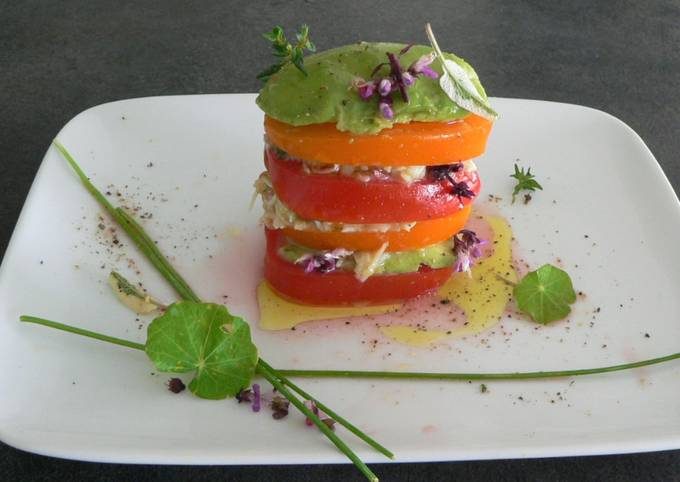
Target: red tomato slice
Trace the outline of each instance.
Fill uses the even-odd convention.
[[[421,221],[452,216],[472,202],[473,198],[459,197],[451,193],[451,184],[448,180],[436,181],[429,179],[418,180],[408,184],[395,179],[375,179],[365,182],[346,175],[304,173],[302,161],[281,159],[274,149],[265,149],[265,163],[271,177],[274,189],[279,199],[302,218],[345,223],[391,223]],[[456,182],[465,181],[477,197],[481,187],[477,172],[467,173],[462,170],[454,175]]]
[[[362,282],[355,277],[354,273],[340,270],[328,273],[305,273],[302,267],[289,262],[279,256],[278,251],[285,241],[285,235],[279,230],[265,229],[267,248],[264,270],[265,278],[274,289],[284,297],[303,304],[317,305],[386,304],[419,296],[437,289],[447,281],[453,272],[453,267],[438,269],[423,267],[417,272],[397,274],[385,274],[375,275]]]

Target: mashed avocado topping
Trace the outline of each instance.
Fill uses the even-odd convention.
[[[389,120],[381,116],[375,99],[362,100],[352,82],[358,78],[369,79],[375,66],[386,61],[388,52],[397,53],[406,45],[397,43],[372,43],[360,42],[311,55],[304,60],[308,77],[290,63],[270,77],[257,98],[257,104],[270,117],[292,125],[299,126],[321,123],[336,123],[338,130],[361,134],[374,134],[397,123],[405,123],[413,121],[443,121],[461,119],[469,113],[453,102],[440,87],[437,79],[422,77],[408,89],[410,100],[407,104],[397,95],[392,106],[394,117]],[[444,53],[445,57],[454,61],[470,74],[470,79],[482,98],[486,99],[486,95],[472,67],[454,54]],[[401,63],[407,65],[433,50],[430,46],[416,45],[401,57]],[[435,61],[431,66],[438,74],[442,73],[441,65]]]
[[[418,271],[422,264],[434,269],[448,267],[454,264],[456,257],[453,252],[453,242],[449,240],[419,249],[395,252],[385,252],[381,249],[377,252],[356,252],[346,251],[337,261],[337,268],[354,271],[357,278],[364,280],[375,274],[387,274],[406,273]],[[322,251],[314,250],[291,242],[279,249],[279,256],[294,264],[309,254],[322,254]]]

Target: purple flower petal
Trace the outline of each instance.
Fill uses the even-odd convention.
[[[303,264],[305,273],[318,272],[323,273],[327,273],[338,269],[338,262],[344,257],[351,255],[352,251],[340,248],[327,252],[323,252],[315,254],[311,253],[306,253],[295,260],[295,264]]]
[[[252,387],[253,391],[253,395],[254,397],[252,403],[252,408],[253,412],[259,412],[261,407],[261,397],[260,388],[259,384],[253,384]]]
[[[389,52],[386,54],[389,60],[391,69],[390,73],[397,87],[400,92],[405,103],[409,103],[409,98],[405,83],[404,83],[402,75],[404,71],[396,56],[392,53]]]
[[[376,86],[374,81],[366,81],[361,78],[357,78],[352,83],[353,87],[357,89],[359,94],[362,99],[366,100],[374,94]]]
[[[424,69],[428,67],[434,60],[436,56],[434,52],[422,56],[414,62],[412,64],[409,68],[408,71],[416,75],[422,73]]]
[[[313,413],[318,416],[319,412],[319,411],[314,401],[310,400],[304,400],[304,405]],[[309,426],[313,426],[313,422],[308,416],[305,420],[305,424]]]
[[[403,80],[405,84],[405,85],[410,86],[415,83],[416,78],[410,73],[405,71],[402,75]]]
[[[460,182],[454,182],[452,186],[452,194],[458,197],[460,202],[460,198],[466,198],[471,199],[475,197],[475,193],[470,188],[469,184],[465,180]]]
[[[423,67],[420,72],[421,73],[427,77],[435,79],[439,77],[439,74],[433,70],[429,67]]]
[[[390,96],[380,97],[379,105],[379,109],[383,117],[389,120],[393,119],[394,113],[392,107],[392,100]]]
[[[476,259],[479,259],[482,255],[480,247],[488,242],[485,240],[480,240],[473,231],[463,229],[454,238],[454,245],[453,250],[456,257],[456,262],[453,269],[457,272],[465,272],[470,276],[472,267]]]
[[[367,83],[359,88],[359,94],[361,98],[365,100],[371,97],[375,91],[375,87],[373,83]]]
[[[378,85],[378,91],[379,95],[383,97],[388,95],[391,92],[392,88],[392,83],[390,79],[384,78],[382,79],[381,79]]]

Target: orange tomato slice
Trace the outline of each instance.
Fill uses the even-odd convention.
[[[469,115],[463,119],[447,122],[412,122],[404,124],[397,124],[374,135],[359,135],[337,130],[334,124],[328,123],[305,126],[292,126],[265,115],[264,130],[271,143],[296,158],[332,164],[385,166],[439,165],[453,163],[477,157],[483,153],[493,123],[476,115]]]
[[[343,248],[355,251],[373,251],[379,249],[386,241],[388,244],[387,251],[402,251],[416,249],[431,245],[451,238],[464,227],[471,213],[471,206],[469,205],[450,217],[419,221],[410,231],[370,232],[327,232],[312,230],[308,231],[286,228],[282,231],[290,239],[304,246],[315,249],[328,249]]]

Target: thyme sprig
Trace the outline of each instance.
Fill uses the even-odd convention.
[[[304,24],[300,27],[300,31],[296,33],[296,44],[292,45],[287,39],[281,26],[275,26],[272,31],[263,34],[264,38],[270,41],[274,56],[280,59],[278,62],[258,74],[256,77],[266,83],[270,77],[279,71],[286,65],[291,63],[307,77],[308,73],[304,65],[304,51],[315,52],[316,47],[309,37],[309,27]]]
[[[519,168],[515,162],[514,167],[514,173],[509,176],[517,180],[517,182],[513,190],[512,197],[512,203],[514,203],[517,195],[524,190],[528,191],[543,190],[542,186],[535,180],[535,176],[531,172],[531,168],[523,169],[525,168]]]

